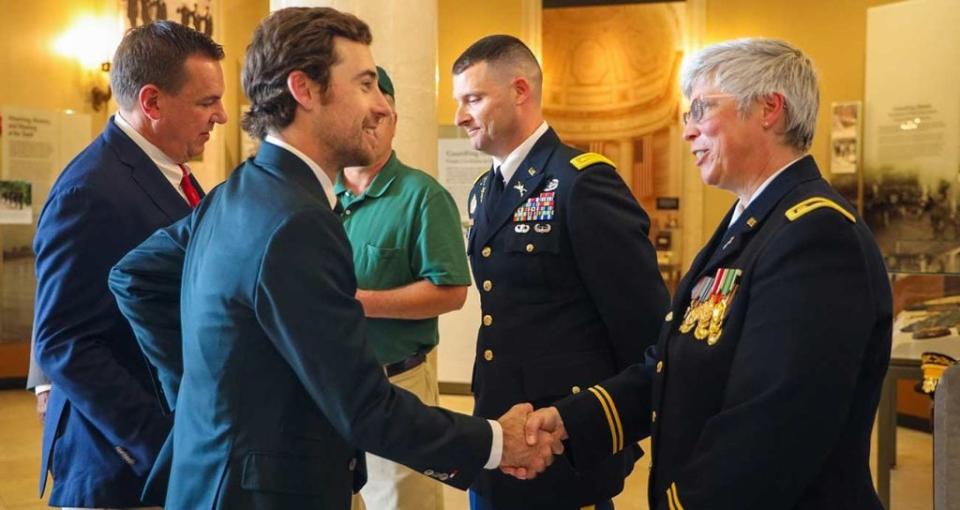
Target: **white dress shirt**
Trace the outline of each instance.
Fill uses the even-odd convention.
[[[509,182],[519,166],[527,156],[537,142],[550,127],[544,120],[539,127],[523,142],[517,147],[505,158],[502,161],[495,157],[493,159],[494,168],[499,168],[505,185]]]

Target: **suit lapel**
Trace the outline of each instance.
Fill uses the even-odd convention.
[[[543,170],[546,164],[560,142],[558,137],[551,127],[544,133],[518,167],[511,179],[506,185],[498,204],[485,227],[478,230],[480,243],[486,244],[488,240],[508,222],[514,211],[538,189],[545,176]],[[492,181],[492,177],[486,179],[485,191],[489,191]]]
[[[121,162],[129,168],[131,177],[160,210],[167,216],[171,223],[188,214],[191,208],[173,187],[153,161],[148,157],[144,151],[119,128],[111,117],[103,134],[106,144],[113,149]],[[202,192],[197,184],[198,189],[202,197]]]

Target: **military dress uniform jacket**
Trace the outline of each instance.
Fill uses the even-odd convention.
[[[482,323],[479,329],[472,387],[476,400],[475,415],[497,417],[518,402],[531,402],[539,408],[615,374],[641,359],[645,348],[653,344],[669,299],[657,267],[654,248],[648,239],[649,219],[607,159],[563,145],[551,128],[536,143],[505,188],[495,209],[487,202],[494,177],[492,170],[478,179],[469,196],[468,207],[473,224],[468,237],[468,254],[481,297]],[[608,499],[622,490],[623,481],[641,452],[637,446],[589,470],[574,471],[563,457],[533,481],[518,481],[495,470],[482,473],[472,488],[500,509],[575,508]]]
[[[491,428],[486,421],[424,406],[415,396],[390,384],[366,343],[362,308],[355,298],[356,284],[349,241],[315,174],[300,158],[276,145],[263,142],[255,159],[248,160],[202,202],[193,215],[153,235],[122,259],[110,273],[110,287],[151,363],[160,370],[165,392],[176,392],[170,475],[165,509],[348,509],[363,466],[359,448],[402,463],[459,488],[466,488],[490,457]],[[182,344],[176,337],[178,322],[182,324]]]
[[[777,176],[728,231],[729,213],[680,285],[657,345],[658,361],[636,366],[597,387],[596,397],[570,399],[558,405],[570,438],[570,448],[576,465],[589,465],[651,429],[653,459],[649,483],[651,509],[881,509],[868,468],[870,432],[891,350],[892,300],[886,272],[873,236],[850,206],[821,178],[813,158],[808,155]]]

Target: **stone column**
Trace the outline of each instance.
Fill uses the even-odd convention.
[[[372,49],[376,63],[388,71],[395,86],[399,120],[394,146],[400,158],[406,163],[436,176],[437,172],[437,148],[438,128],[436,118],[437,84],[437,2],[433,0],[408,0],[401,2],[390,0],[270,0],[271,11],[292,6],[330,7],[356,15],[369,25],[373,34]]]

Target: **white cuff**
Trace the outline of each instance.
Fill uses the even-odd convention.
[[[34,387],[35,394],[38,395],[42,393],[48,392],[51,390],[52,386],[51,384],[39,384]]]
[[[487,420],[491,426],[492,432],[492,438],[490,454],[489,458],[483,469],[495,469],[499,467],[502,459],[503,441],[503,433],[501,425],[496,420]]]

